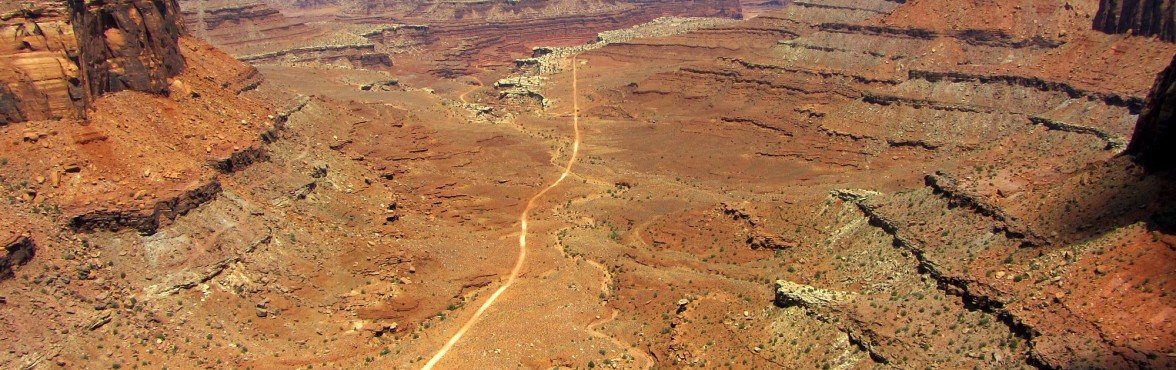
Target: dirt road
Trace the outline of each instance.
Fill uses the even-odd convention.
[[[439,363],[453,346],[461,339],[463,335],[475,325],[480,317],[493,305],[504,292],[514,284],[526,262],[528,250],[526,240],[528,233],[528,219],[538,200],[551,190],[555,188],[569,176],[578,156],[578,152],[581,140],[579,125],[578,88],[577,73],[577,62],[573,57],[572,61],[573,119],[573,126],[574,136],[571,154],[561,174],[558,179],[531,197],[519,217],[520,231],[518,242],[519,250],[516,262],[507,279],[477,310],[467,321],[427,363],[421,368],[425,370],[431,369]]]

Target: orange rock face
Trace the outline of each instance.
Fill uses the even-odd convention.
[[[181,28],[177,21],[178,8],[174,2],[124,1],[104,2],[71,2],[67,4],[56,2],[32,3],[31,7],[11,13],[5,17],[4,32],[9,35],[2,51],[4,59],[0,67],[7,83],[0,92],[5,107],[2,122],[76,117],[86,105],[105,93],[126,90],[160,93],[167,92],[168,79],[183,71],[184,65],[178,46]]]
[[[67,16],[63,7],[42,6],[27,14],[14,14],[6,19],[2,27],[6,36],[0,52],[0,75],[5,83],[0,88],[0,123],[6,123],[77,116],[86,100],[79,66],[69,58],[77,52],[77,41],[71,25],[65,21]]]

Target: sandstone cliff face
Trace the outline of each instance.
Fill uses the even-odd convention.
[[[0,75],[0,124],[73,116],[79,111],[84,95],[78,75],[78,69],[71,59],[76,53],[76,40],[62,8],[45,4],[0,16]]]
[[[1173,145],[1176,141],[1176,130],[1173,126],[1173,122],[1176,118],[1176,57],[1174,57],[1171,65],[1158,76],[1156,83],[1149,96],[1147,104],[1136,126],[1131,142],[1128,147],[1127,152],[1136,156],[1137,160],[1149,167],[1158,168],[1169,168],[1173,166],[1176,155],[1176,149]]]
[[[185,63],[178,46],[180,36],[183,32],[178,18],[180,14],[177,3],[173,0],[106,0],[92,1],[70,0],[71,22],[78,37],[79,59],[82,79],[90,96],[95,97],[107,92],[130,90],[157,93],[167,92],[168,78],[173,77],[183,70]]]
[[[1095,29],[1109,33],[1133,33],[1137,35],[1157,35],[1165,41],[1176,42],[1176,1],[1170,0],[1100,0],[1099,9],[1093,25]]]
[[[236,95],[261,84],[257,70],[187,36],[180,23],[178,4],[172,0],[46,0],[0,14],[0,28],[6,37],[0,38],[0,128],[5,178],[42,179],[36,188],[24,192],[28,201],[51,202],[68,213],[82,213],[82,221],[116,219],[105,223],[107,229],[131,225],[145,231],[161,218],[172,217],[207,199],[211,183],[208,162],[240,157],[256,139],[269,108]],[[165,176],[158,181],[107,183],[103,179],[126,178],[147,171]],[[151,195],[156,205],[126,205],[127,198],[145,198]],[[139,197],[112,189],[137,186],[154,188],[139,190]],[[62,180],[69,177],[94,179],[83,183]]]
[[[178,74],[186,65],[178,47],[178,38],[183,32],[176,22],[178,10],[175,2],[170,0],[109,0],[86,2],[79,0],[41,2],[0,17],[0,31],[5,36],[0,43],[0,93],[0,124],[27,121],[78,117],[85,106],[104,93],[129,90],[157,93],[166,92],[169,78]]]

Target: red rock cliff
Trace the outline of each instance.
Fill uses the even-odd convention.
[[[4,37],[0,38],[0,125],[13,122],[50,119],[76,115],[83,102],[84,95],[73,58],[76,54],[76,39],[68,23],[64,8],[55,3],[32,4],[0,15],[0,32]]]
[[[1148,98],[1148,102],[1140,117],[1126,153],[1135,155],[1138,161],[1150,167],[1157,168],[1171,168],[1176,162],[1176,129],[1173,124],[1176,119],[1176,57],[1174,57],[1171,65],[1157,77],[1157,81]]]
[[[1098,12],[1094,20],[1094,29],[1109,33],[1133,33],[1137,35],[1157,35],[1165,41],[1176,42],[1176,0],[1101,0]]]
[[[179,49],[179,38],[182,33],[179,8],[175,0],[69,0],[71,20],[78,42],[81,77],[90,96],[98,96],[102,93],[129,90],[158,93],[165,92],[168,84],[167,79],[176,75],[183,70],[185,63]]]
[[[185,62],[180,52],[178,39],[183,32],[177,21],[178,8],[174,0],[71,0],[67,1],[44,1],[26,4],[0,15],[0,57],[0,124],[16,122],[78,117],[85,106],[104,93],[125,90],[161,93],[166,91],[169,79],[184,69]]]

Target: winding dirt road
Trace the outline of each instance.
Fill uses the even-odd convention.
[[[572,168],[576,161],[581,140],[579,125],[577,66],[576,58],[572,58],[573,122],[574,139],[572,145],[572,151],[562,173],[557,180],[532,196],[519,216],[520,232],[518,241],[519,249],[518,257],[514,266],[506,281],[492,294],[448,341],[422,368],[422,370],[429,370],[438,364],[455,344],[460,341],[463,335],[476,324],[478,320],[517,279],[522,269],[525,264],[528,250],[526,240],[528,233],[528,221],[529,215],[540,198],[556,187],[566,178],[570,175]]]
[[[462,103],[470,103],[467,99],[468,94],[469,94],[484,86],[483,82],[477,77],[472,78],[478,83],[471,85],[470,89],[460,94],[459,99]]]

